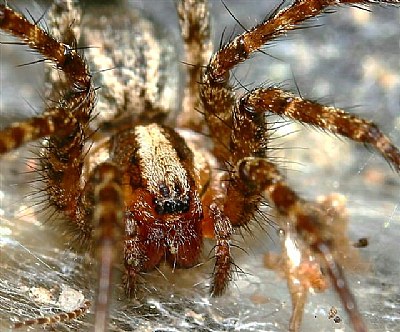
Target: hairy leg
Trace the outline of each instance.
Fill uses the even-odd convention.
[[[65,321],[73,320],[85,314],[89,307],[91,303],[86,300],[82,306],[70,312],[62,313],[51,316],[42,317],[33,319],[31,319],[20,322],[15,323],[13,327],[15,329],[36,325],[52,324]]]
[[[229,220],[218,207],[214,202],[210,207],[210,211],[214,224],[214,230],[216,243],[215,248],[215,265],[213,273],[213,279],[210,292],[213,296],[218,296],[223,294],[231,278],[231,267],[233,263],[230,250],[230,241],[232,233],[232,226]]]
[[[107,331],[108,314],[111,286],[111,273],[123,229],[123,205],[121,185],[117,168],[113,165],[105,163],[96,167],[84,186],[80,186],[83,162],[85,155],[84,145],[90,132],[88,128],[95,97],[90,74],[83,58],[74,48],[57,40],[19,14],[4,5],[0,5],[0,28],[21,39],[33,49],[41,53],[45,59],[51,60],[65,77],[59,85],[55,82],[55,88],[60,89],[60,99],[54,102],[55,106],[47,107],[42,115],[20,123],[15,123],[0,132],[0,153],[5,153],[25,143],[49,135],[46,147],[41,151],[42,174],[45,187],[52,205],[65,213],[72,223],[76,224],[81,231],[79,238],[90,238],[94,229],[94,245],[99,259],[99,281],[95,312],[96,320],[96,331]],[[22,325],[51,323],[55,320],[61,320],[76,317],[86,311],[86,306],[70,313],[42,319],[27,321]],[[66,40],[76,45],[74,36],[70,25],[66,24],[68,32],[64,30]]]
[[[367,331],[361,315],[357,307],[355,299],[349,288],[341,267],[336,261],[334,254],[335,248],[335,234],[332,234],[326,226],[326,214],[318,205],[306,201],[302,199],[286,184],[284,179],[277,169],[275,165],[263,158],[246,158],[241,161],[238,166],[238,173],[242,181],[264,193],[269,202],[274,205],[280,215],[285,216],[301,240],[319,256],[327,270],[333,285],[341,300],[345,309],[349,316],[355,331],[360,332]]]
[[[125,207],[123,201],[122,185],[121,175],[118,169],[114,164],[108,163],[104,163],[95,168],[89,180],[94,202],[92,220],[94,230],[94,243],[99,264],[98,269],[98,289],[95,307],[95,331],[108,331],[108,317],[111,299],[111,291],[113,287],[112,278],[112,271],[115,263],[119,257],[123,254],[122,241],[125,229],[124,222],[124,213]]]
[[[62,211],[79,227],[85,232],[88,232],[84,219],[84,214],[80,213],[83,208],[78,198],[82,189],[79,185],[81,176],[84,153],[84,144],[88,136],[86,132],[94,103],[95,94],[90,75],[84,60],[77,50],[68,45],[58,41],[42,29],[5,5],[0,5],[0,28],[5,31],[19,38],[32,49],[41,53],[45,59],[52,61],[65,76],[64,90],[60,92],[62,96],[53,106],[48,106],[41,115],[19,123],[15,123],[1,131],[0,140],[0,153],[5,153],[20,146],[25,143],[42,137],[49,136],[47,147],[43,148],[41,161],[42,167],[41,171],[45,184],[45,189],[49,195],[51,205],[55,206]]]
[[[258,51],[263,46],[277,38],[298,27],[305,21],[320,14],[330,6],[338,6],[342,4],[356,5],[380,3],[378,4],[400,4],[400,0],[384,0],[380,1],[368,0],[297,0],[287,7],[274,12],[262,22],[253,28],[246,31],[229,42],[213,55],[203,75],[201,82],[201,88],[200,92],[207,124],[213,134],[213,138],[215,145],[214,151],[218,158],[222,160],[229,160],[231,152],[230,146],[231,138],[231,134],[230,130],[233,126],[233,122],[236,100],[232,87],[229,81],[230,71],[238,64],[247,60],[253,53]]]
[[[288,117],[288,118],[299,121],[304,124],[309,124],[335,134],[339,134],[358,142],[370,144],[378,150],[385,159],[389,161],[396,171],[400,171],[400,152],[396,146],[392,143],[388,137],[383,134],[375,124],[337,108],[322,105],[312,101],[305,100],[290,93],[274,88],[265,89],[259,88],[250,92],[245,96],[241,98],[239,107],[260,116],[266,112],[269,112]]]

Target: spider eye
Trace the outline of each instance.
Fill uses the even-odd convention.
[[[170,191],[167,185],[163,183],[159,184],[159,190],[161,194],[164,198],[168,198],[170,195]]]
[[[164,213],[171,213],[175,212],[176,205],[174,201],[168,200],[166,201],[165,201],[163,205],[164,211]]]
[[[165,199],[161,198],[161,199],[158,198],[154,199],[155,209],[158,214],[166,214],[179,213],[183,213],[188,211],[190,206],[190,201],[189,197],[185,196],[183,197],[178,197]]]
[[[174,191],[177,196],[182,194],[182,190],[180,186],[177,184],[175,184]]]

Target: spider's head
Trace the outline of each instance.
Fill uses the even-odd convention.
[[[164,258],[172,265],[189,267],[197,263],[202,241],[202,223],[203,215],[200,199],[193,176],[193,155],[182,139],[175,133],[155,124],[137,126],[130,134],[129,142],[133,148],[126,159],[130,163],[124,175],[124,198],[126,207],[125,220],[126,237],[125,262],[128,271],[148,270],[154,267]],[[121,142],[129,140],[125,137]]]

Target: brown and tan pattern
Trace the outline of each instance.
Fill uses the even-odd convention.
[[[87,5],[82,12],[76,1],[64,0],[53,4],[49,11],[49,32],[6,5],[0,5],[0,29],[18,38],[56,68],[47,69],[48,100],[42,115],[8,126],[0,131],[0,153],[5,154],[27,143],[43,138],[43,146],[39,151],[41,181],[48,200],[48,206],[56,210],[75,231],[73,239],[78,247],[93,253],[98,262],[98,280],[95,307],[95,331],[106,331],[113,287],[112,276],[115,265],[123,268],[125,289],[128,296],[136,295],[140,277],[165,262],[173,268],[189,268],[199,264],[204,238],[214,238],[215,267],[212,276],[210,295],[217,296],[224,294],[237,268],[231,253],[233,228],[248,229],[267,202],[280,216],[277,223],[282,230],[290,231],[314,263],[301,282],[326,289],[323,271],[328,276],[348,315],[355,331],[363,332],[367,329],[340,263],[341,244],[336,233],[327,225],[331,217],[323,205],[305,200],[289,186],[278,167],[269,156],[270,133],[267,114],[276,114],[375,147],[396,171],[400,171],[400,151],[373,123],[339,109],[307,100],[279,88],[256,88],[238,97],[231,80],[232,70],[265,45],[333,6],[349,4],[400,4],[398,0],[377,1],[353,0],[299,0],[270,14],[263,22],[232,39],[211,55],[209,12],[207,1],[177,0],[177,9],[185,51],[186,80],[182,93],[178,93],[179,85],[170,70],[171,48],[166,39],[156,40],[153,25],[125,4],[116,9],[106,5]],[[37,324],[48,324],[81,316],[89,305],[86,301],[84,306],[68,313],[16,323],[14,327]],[[290,330],[298,331],[306,297],[296,305],[296,290],[288,284],[294,304]],[[286,279],[294,278],[294,272],[289,272]]]

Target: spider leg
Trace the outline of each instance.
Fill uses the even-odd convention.
[[[41,171],[51,203],[66,214],[86,235],[91,232],[85,221],[85,206],[80,199],[82,188],[77,184],[81,183],[81,177],[84,154],[84,144],[88,136],[88,127],[95,98],[95,93],[87,66],[83,58],[76,50],[65,44],[58,41],[43,30],[20,14],[5,5],[0,5],[0,28],[24,41],[29,47],[41,53],[43,57],[54,62],[57,68],[62,71],[65,76],[65,83],[61,98],[55,105],[47,107],[42,115],[29,119],[24,122],[16,123],[0,131],[0,153],[5,153],[20,146],[24,143],[48,136],[47,145],[42,151],[41,159],[42,167]],[[69,40],[75,39],[70,35]]]
[[[54,135],[55,133],[66,134],[73,131],[78,121],[74,115],[64,109],[58,108],[53,108],[51,109],[47,109],[42,116],[33,117],[23,122],[16,122],[5,128],[0,131],[0,154],[4,154],[18,148],[24,144],[47,136]]]
[[[200,92],[207,124],[210,130],[213,134],[213,139],[215,144],[214,153],[221,160],[229,160],[231,150],[230,147],[232,123],[235,104],[235,95],[229,82],[230,72],[236,65],[248,59],[251,55],[269,42],[295,29],[303,22],[322,13],[326,9],[330,6],[338,6],[342,4],[371,4],[375,3],[386,4],[399,4],[400,0],[384,0],[380,1],[368,0],[297,0],[287,7],[274,13],[258,25],[233,39],[212,56],[207,67],[202,76]]]
[[[23,327],[37,325],[54,324],[60,322],[72,320],[76,319],[79,317],[84,315],[87,311],[91,304],[90,301],[85,301],[80,307],[72,311],[53,315],[44,317],[36,318],[14,323],[13,329],[17,329]]]
[[[85,97],[92,88],[91,83],[91,78],[88,72],[85,62],[79,53],[69,45],[58,41],[34,23],[29,22],[26,18],[5,5],[0,5],[0,29],[1,29],[24,41],[30,48],[39,52],[47,59],[53,61],[56,65],[56,67],[64,72],[68,80],[70,87],[70,93],[75,93],[76,97],[75,105],[80,105],[80,98],[83,93]]]
[[[85,124],[89,122],[91,109],[90,105],[94,103],[94,92],[86,65],[82,57],[73,49],[69,45],[59,42],[45,32],[36,25],[30,22],[23,16],[4,5],[0,5],[0,29],[1,29],[23,40],[29,47],[41,53],[45,58],[54,62],[59,70],[63,71],[68,81],[68,88],[65,92],[64,98],[55,106],[47,108],[42,115],[23,122],[13,124],[1,131],[0,140],[0,153],[5,153],[14,149],[28,142],[36,140],[39,138],[56,134],[62,137],[71,133],[78,123]]]
[[[208,5],[208,0],[203,0],[199,1],[193,0],[181,0],[176,3],[183,41],[184,41],[185,53],[184,63],[188,76],[186,79],[186,84],[183,95],[182,110],[178,118],[178,126],[189,128],[199,131],[202,127],[203,123],[203,117],[198,111],[200,107],[199,92],[200,88],[198,82],[201,72],[208,62],[212,53],[212,44],[210,40],[210,27]]]
[[[108,330],[108,317],[111,297],[112,283],[112,271],[117,258],[122,252],[121,244],[124,231],[123,213],[124,209],[121,179],[120,173],[115,165],[106,162],[97,166],[94,170],[85,188],[86,199],[93,200],[93,207],[89,216],[93,222],[93,241],[99,264],[98,271],[98,289],[95,306],[95,322],[94,330],[100,332]],[[40,324],[51,324],[63,321],[75,319],[84,314],[90,305],[90,301],[86,301],[83,306],[69,313],[62,313],[57,315],[23,321],[14,324],[15,328]]]
[[[114,251],[113,246],[118,234],[115,224],[122,220],[121,214],[123,210],[119,205],[121,198],[116,169],[112,165],[106,164],[98,166],[92,178],[81,187],[83,160],[85,156],[84,146],[90,132],[88,127],[95,98],[95,93],[87,66],[83,58],[74,48],[57,40],[21,15],[4,5],[0,5],[0,28],[24,41],[28,46],[42,54],[44,58],[52,61],[63,74],[66,79],[57,87],[61,88],[59,101],[53,106],[47,106],[43,114],[20,123],[15,123],[0,131],[0,154],[8,152],[27,142],[48,136],[47,145],[41,153],[42,175],[51,204],[64,213],[82,231],[79,239],[84,241],[91,237],[91,230],[96,226],[95,239],[99,253],[99,293],[96,305],[96,321],[99,327],[98,331],[106,331],[109,300],[111,268],[113,263]],[[88,202],[92,200],[98,208],[96,214]],[[74,41],[76,37],[71,32],[67,41]],[[98,225],[94,225],[89,221],[92,214]]]
[[[280,214],[288,218],[293,229],[309,248],[321,257],[327,267],[331,279],[349,315],[356,332],[365,331],[365,327],[356,305],[355,300],[348,286],[340,266],[336,262],[332,255],[331,245],[335,239],[324,222],[327,217],[323,209],[303,200],[287,186],[277,168],[267,158],[269,133],[267,129],[265,114],[252,107],[247,107],[242,98],[233,109],[229,146],[230,152],[228,161],[233,168],[230,174],[227,189],[226,200],[223,205],[223,212],[231,222],[233,226],[246,226],[252,218],[260,203],[263,192],[267,199],[277,209]]]
[[[275,13],[258,25],[235,38],[216,53],[214,55],[210,61],[206,74],[211,82],[216,83],[226,82],[229,76],[229,71],[238,64],[249,58],[250,55],[268,42],[287,33],[288,31],[296,29],[297,26],[306,20],[319,15],[330,6],[338,6],[342,4],[371,4],[375,3],[388,4],[399,4],[400,0],[383,0],[379,1],[373,0],[295,0],[293,4]]]
[[[355,299],[346,280],[341,267],[336,261],[334,257],[334,239],[330,233],[326,231],[324,224],[325,213],[315,205],[305,201],[298,196],[285,182],[283,176],[280,174],[275,165],[263,158],[256,158],[250,157],[242,160],[237,166],[240,179],[245,183],[261,192],[264,192],[269,202],[273,204],[280,214],[288,219],[293,228],[303,241],[316,253],[321,257],[327,269],[333,285],[341,300],[354,328],[358,332],[363,332],[367,330],[357,306]]]
[[[396,171],[400,171],[400,151],[379,129],[374,123],[363,119],[337,108],[322,105],[312,101],[305,100],[290,93],[274,88],[264,89],[260,88],[252,91],[245,96],[241,98],[239,107],[255,113],[269,112],[288,117],[305,124],[309,124],[328,131],[335,134],[339,134],[355,141],[369,144],[375,147],[382,155],[385,159],[389,161]]]
[[[112,285],[112,270],[117,258],[121,255],[123,251],[121,245],[124,232],[124,221],[123,217],[124,208],[121,178],[120,173],[115,165],[110,163],[103,163],[96,167],[89,181],[92,182],[93,198],[94,202],[93,215],[94,242],[99,263],[98,284],[98,289],[95,307],[95,323],[94,330],[100,332],[108,330],[108,314],[110,305]]]
[[[214,224],[214,229],[216,242],[215,251],[215,265],[213,273],[213,280],[210,291],[212,296],[218,296],[223,294],[230,280],[232,260],[230,249],[230,240],[232,233],[232,226],[229,220],[218,207],[214,202],[210,206],[210,214],[212,217]]]

